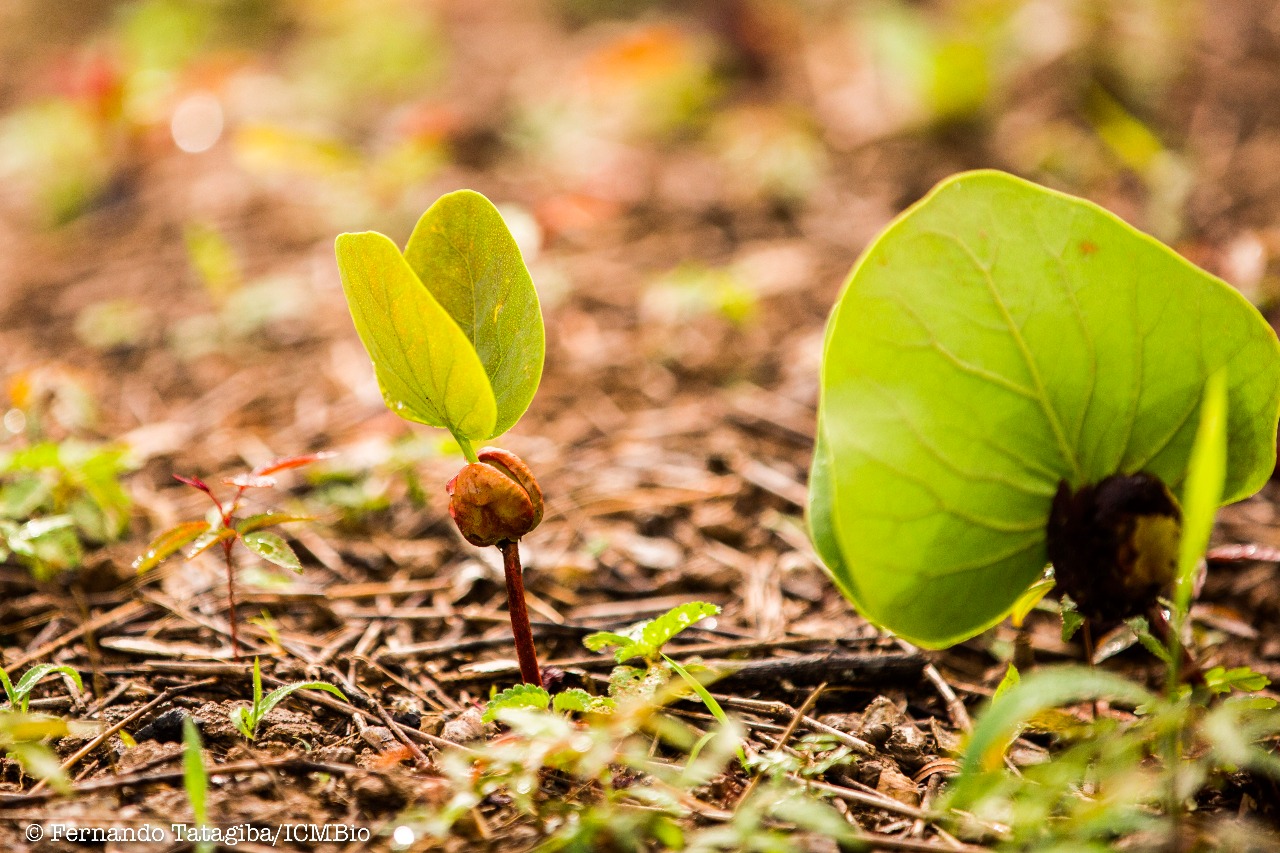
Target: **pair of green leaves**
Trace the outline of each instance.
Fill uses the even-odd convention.
[[[973,172],[949,178],[891,224],[857,262],[829,321],[822,367],[819,421],[808,509],[812,539],[840,588],[871,621],[923,646],[942,647],[963,640],[1000,621],[1044,568],[1049,507],[1061,480],[1074,489],[1118,473],[1144,472],[1159,477],[1177,494],[1186,475],[1205,385],[1220,370],[1227,378],[1227,461],[1222,499],[1236,501],[1259,489],[1273,470],[1280,399],[1280,346],[1270,326],[1238,292],[1096,205],[996,172]]]
[[[135,560],[133,567],[140,573],[147,571],[187,545],[191,546],[185,556],[190,560],[218,544],[237,538],[254,553],[271,563],[298,573],[302,572],[302,563],[283,537],[264,528],[284,523],[312,520],[308,517],[273,511],[250,516],[226,526],[204,520],[183,522],[163,532],[149,544],[146,551]]]
[[[497,209],[483,195],[464,189],[441,197],[419,220],[403,253],[389,238],[377,232],[349,233],[337,237],[336,252],[344,291],[358,333],[370,357],[387,406],[406,419],[448,429],[464,448],[501,434],[513,426],[527,408],[540,381],[545,347],[543,324],[537,295],[518,248]]]

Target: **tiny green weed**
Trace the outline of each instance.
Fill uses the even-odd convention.
[[[259,661],[255,656],[253,668],[253,702],[250,708],[238,707],[230,711],[229,718],[238,731],[249,740],[255,740],[258,727],[264,717],[282,701],[292,694],[300,690],[319,690],[326,691],[345,701],[347,697],[335,686],[327,682],[318,681],[293,683],[281,686],[264,696]]]

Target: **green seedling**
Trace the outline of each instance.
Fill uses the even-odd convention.
[[[86,546],[115,542],[126,533],[132,504],[120,480],[137,466],[126,447],[89,441],[67,435],[89,426],[94,419],[93,402],[79,382],[57,368],[23,372],[10,379],[8,392],[14,407],[5,414],[4,424],[22,446],[0,452],[0,559],[13,553],[39,581],[80,566]]]
[[[813,543],[840,588],[869,620],[921,645],[936,648],[959,642],[1001,621],[1053,561],[1056,582],[1088,620],[1118,619],[1150,611],[1174,587],[1184,596],[1187,553],[1197,558],[1204,549],[1179,533],[1185,513],[1172,494],[1185,485],[1204,389],[1217,374],[1225,387],[1222,486],[1212,508],[1259,490],[1273,469],[1280,398],[1280,345],[1268,324],[1240,294],[1094,204],[989,170],[949,178],[890,225],[858,261],[828,323],[821,379],[821,399],[808,514]]]
[[[200,829],[208,824],[207,796],[209,784],[208,775],[203,761],[202,744],[198,729],[190,716],[183,719],[183,782],[191,807],[195,824]],[[198,853],[210,853],[214,848],[213,841],[196,842],[195,849]]]
[[[637,657],[642,659],[648,664],[654,664],[664,657],[662,650],[665,644],[688,628],[705,618],[720,614],[720,606],[705,602],[695,601],[679,605],[656,618],[638,623],[622,633],[604,631],[591,634],[582,639],[584,646],[592,651],[601,651],[612,646],[617,647],[614,653],[616,661],[620,664]]]
[[[133,567],[139,573],[146,572],[189,545],[185,557],[188,561],[217,545],[221,546],[226,569],[228,612],[233,653],[239,659],[232,550],[237,541],[269,563],[301,574],[302,568],[299,558],[283,538],[269,529],[280,524],[311,520],[310,517],[272,511],[237,518],[245,494],[249,489],[274,487],[276,480],[272,475],[283,470],[301,467],[331,456],[327,451],[279,459],[223,481],[236,490],[230,501],[220,501],[208,485],[198,478],[174,475],[175,479],[206,494],[215,506],[208,519],[182,522],[155,537],[142,555],[135,560]]]
[[[403,253],[387,236],[374,232],[340,234],[336,241],[336,254],[343,287],[358,335],[369,355],[388,408],[407,420],[448,429],[469,462],[447,485],[450,515],[466,540],[476,546],[496,545],[503,555],[512,628],[523,682],[541,684],[525,600],[518,540],[542,521],[542,493],[532,473],[517,456],[499,448],[474,449],[474,443],[494,438],[512,427],[529,406],[541,377],[546,342],[537,294],[515,241],[496,208],[480,194],[465,189],[441,197],[419,220]]]
[[[610,695],[615,699],[638,696],[651,699],[667,686],[674,673],[699,699],[715,719],[725,726],[729,725],[729,718],[719,703],[695,674],[663,652],[664,646],[672,639],[701,620],[719,614],[722,608],[713,604],[695,601],[682,604],[655,618],[638,623],[623,633],[597,632],[584,638],[582,643],[590,650],[597,652],[616,645],[615,658],[619,664],[610,675]],[[744,767],[748,764],[745,752],[739,746],[737,755]],[[628,666],[625,661],[641,658],[643,666]]]
[[[30,695],[38,683],[49,676],[61,674],[70,677],[78,690],[83,690],[83,684],[79,673],[73,668],[67,665],[57,665],[44,663],[33,666],[26,671],[16,684],[12,683],[8,674],[4,669],[0,667],[0,684],[3,688],[11,710],[23,714],[27,712]]]
[[[284,685],[264,696],[259,662],[255,656],[253,671],[253,702],[250,708],[239,707],[232,710],[228,716],[232,723],[248,740],[255,740],[257,729],[263,718],[282,701],[295,692],[302,690],[322,690],[331,693],[346,702],[346,696],[334,685],[324,681],[301,682]]]

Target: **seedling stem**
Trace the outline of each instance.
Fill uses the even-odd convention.
[[[496,546],[502,551],[510,616],[521,676],[525,683],[541,686],[542,682],[536,656],[525,597],[518,541],[505,540]]]

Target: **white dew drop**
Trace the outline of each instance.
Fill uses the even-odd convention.
[[[26,417],[24,412],[16,408],[11,408],[3,415],[3,425],[6,430],[15,435],[20,434],[26,429]]]
[[[213,147],[222,135],[224,124],[224,118],[221,104],[217,97],[207,92],[197,92],[188,96],[178,103],[172,114],[170,124],[172,136],[177,147],[186,153],[200,153]]]
[[[413,844],[416,839],[415,831],[409,826],[405,825],[399,825],[394,830],[392,834],[392,846],[396,849],[406,849]]]

